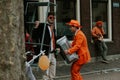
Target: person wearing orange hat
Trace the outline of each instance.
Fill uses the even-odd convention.
[[[103,27],[103,22],[101,21],[97,21],[95,26],[93,28],[91,32],[92,34],[92,38],[95,44],[95,48],[99,50],[100,52],[100,54],[103,60],[102,61],[102,62],[107,63],[108,63],[108,61],[106,57],[107,53],[107,48],[108,50],[107,46],[103,40],[103,37],[105,34]]]
[[[71,45],[73,46],[67,50],[64,50],[65,54],[71,54],[75,52],[76,52],[79,57],[79,59],[72,63],[71,70],[71,80],[83,80],[83,79],[79,72],[80,72],[81,69],[83,65],[90,61],[91,57],[90,58],[90,53],[88,47],[87,40],[85,35],[81,30],[80,31],[81,27],[80,23],[76,20],[72,20],[68,23],[65,24],[69,25],[71,32],[75,33],[74,34],[74,38],[73,41]]]

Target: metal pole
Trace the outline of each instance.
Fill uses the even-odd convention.
[[[44,27],[42,38],[42,40],[40,50],[40,52],[43,48],[44,39],[46,27],[47,18],[48,14],[48,7],[51,5],[48,4],[46,15]]]
[[[45,49],[44,51],[40,51],[40,52],[37,56],[33,57],[34,58],[27,63],[30,64],[32,62],[38,57],[43,54],[44,56]]]

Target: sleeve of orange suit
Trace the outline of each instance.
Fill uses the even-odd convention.
[[[73,41],[73,46],[72,47],[68,49],[68,53],[71,54],[75,52],[79,49],[80,49],[80,48],[82,44],[83,39],[83,35],[79,34],[80,35],[76,35],[74,40],[76,41]]]

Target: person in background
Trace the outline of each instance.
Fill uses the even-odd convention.
[[[25,43],[26,41],[25,46],[26,51],[30,51],[34,52],[33,45],[32,44],[28,44],[32,42],[33,42],[31,38],[29,33],[26,32],[25,37]]]
[[[45,56],[46,54],[49,58],[50,62],[51,63],[49,68],[46,72],[46,76],[43,76],[43,79],[46,80],[53,80],[54,76],[55,78],[56,70],[56,62],[55,53],[56,49],[55,51],[56,47],[56,39],[55,41],[56,38],[55,31],[54,18],[55,20],[54,13],[53,12],[49,12],[47,18],[47,23],[41,23],[38,21],[34,22],[36,23],[36,25],[33,30],[32,33],[33,37],[32,35],[32,39],[36,41],[37,43],[41,43],[43,38],[43,35],[44,27],[46,27],[44,37],[43,45],[43,49],[41,50],[45,50]],[[37,46],[38,52],[40,52],[40,46]],[[44,26],[45,25],[47,26]]]
[[[33,58],[34,54],[34,49],[32,44],[29,44],[33,42],[29,33],[27,31],[25,34],[25,49],[28,54],[26,54],[27,60],[28,61],[29,61]]]
[[[108,50],[107,46],[104,41],[104,39],[103,41],[105,33],[103,27],[103,22],[101,21],[97,21],[95,26],[93,28],[91,32],[92,34],[92,38],[94,42],[95,46],[95,48],[99,51],[102,58],[103,59],[102,62],[107,63],[109,63],[106,56],[107,54],[107,50]]]
[[[26,73],[29,80],[36,80],[36,79],[32,71],[32,69],[29,63],[28,62],[32,59],[33,59],[34,52],[33,45],[27,43],[31,43],[32,41],[32,40],[29,33],[25,32],[25,44],[26,54],[25,52],[26,56],[27,59],[25,63],[26,69]]]
[[[72,63],[71,70],[71,80],[83,80],[82,76],[80,75],[80,71],[83,65],[90,61],[91,57],[90,58],[90,53],[88,47],[87,40],[85,35],[81,30],[82,27],[81,27],[80,23],[76,20],[72,20],[66,24],[70,26],[69,27],[72,33],[73,31],[74,35],[73,41],[71,45],[73,46],[67,50],[64,51],[66,55],[67,54],[71,54],[76,52],[79,57],[79,59]]]

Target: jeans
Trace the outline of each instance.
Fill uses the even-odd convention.
[[[32,71],[32,69],[30,65],[30,63],[29,65],[26,61],[26,73],[29,79],[30,80],[36,80],[36,79]]]
[[[54,77],[55,79],[56,73],[56,59],[54,53],[51,53],[49,54],[50,66],[45,73],[45,75],[43,75],[43,80],[53,80]]]
[[[98,50],[103,60],[107,60],[106,56],[107,54],[108,48],[104,41],[95,40],[94,42],[95,44],[95,48],[96,46],[97,52]]]

